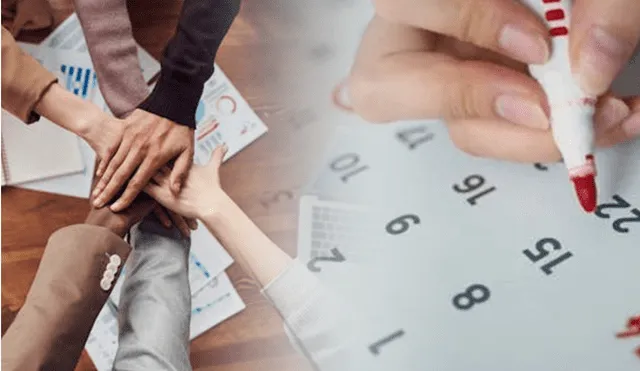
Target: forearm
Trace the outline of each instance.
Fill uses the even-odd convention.
[[[292,262],[291,258],[268,238],[234,202],[225,193],[213,208],[206,209],[200,218],[210,232],[217,237],[219,241],[244,271],[248,273],[263,287],[280,275]]]
[[[82,99],[61,87],[59,84],[52,84],[44,93],[42,97],[35,106],[35,111],[56,124],[84,138],[90,128],[91,122],[105,114],[96,106]]]
[[[126,0],[74,0],[76,10],[83,29],[87,44],[98,79],[101,91],[109,108],[116,117],[121,117],[133,111],[148,95],[148,90],[140,66],[135,39],[133,37],[132,28],[126,5]]]
[[[2,87],[1,91],[2,99],[2,107],[26,123],[32,123],[39,119],[38,115],[33,111],[34,107],[42,97],[45,91],[56,81],[56,77],[42,66],[33,58],[22,51],[17,44],[9,31],[2,27]]]
[[[147,99],[141,104],[140,108],[183,125],[195,128],[195,113],[198,102],[202,94],[204,84],[213,74],[213,65],[219,47],[239,10],[240,0],[185,0],[176,33],[169,42],[164,52],[160,77],[154,89]]]
[[[246,272],[251,273],[263,289],[262,291],[282,317],[291,341],[303,354],[317,363],[330,364],[336,360],[346,361],[344,337],[350,335],[343,320],[338,314],[344,312],[335,298],[304,265],[292,259],[272,242],[226,194],[215,208],[208,208],[215,211],[202,218],[207,228],[218,237],[219,241]]]

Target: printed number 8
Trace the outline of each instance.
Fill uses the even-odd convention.
[[[490,290],[486,286],[479,284],[474,284],[469,286],[466,291],[457,295],[453,299],[453,304],[457,309],[462,310],[469,310],[476,304],[482,303],[486,301],[490,298]],[[480,292],[480,296],[474,296],[474,292]]]

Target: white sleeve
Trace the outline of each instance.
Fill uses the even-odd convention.
[[[278,311],[282,317],[285,325],[285,331],[294,348],[303,355],[319,369],[326,370],[345,369],[347,352],[345,344],[346,336],[342,320],[345,312],[338,304],[337,300],[305,266],[297,261],[292,261],[279,276],[265,286],[262,292]]]

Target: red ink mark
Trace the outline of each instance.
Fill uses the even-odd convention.
[[[616,334],[616,338],[626,338],[634,336],[640,336],[640,315],[629,318],[626,326],[626,330]],[[635,349],[635,354],[640,358],[640,347]]]
[[[617,338],[628,338],[626,337],[636,336],[640,335],[640,315],[635,317],[630,318],[627,324],[627,329],[624,331],[617,334],[616,335]]]
[[[199,134],[196,140],[200,140],[205,137],[209,134],[216,130],[219,126],[219,124],[218,122],[214,120],[212,123],[213,125],[212,127],[205,130]]]
[[[581,104],[589,106],[595,106],[597,100],[595,98],[591,98],[587,97],[586,98],[582,98],[580,102]]]
[[[552,21],[563,20],[565,17],[564,11],[561,9],[553,9],[555,10],[550,10],[545,13],[545,17],[548,21]]]
[[[550,34],[552,37],[556,37],[568,35],[569,32],[567,27],[561,26],[563,27],[556,27],[549,30]]]
[[[574,188],[580,203],[585,212],[590,213],[595,211],[597,202],[597,193],[594,174],[588,174],[588,175],[572,177],[571,180],[574,184]]]
[[[543,3],[555,3],[560,2],[560,0],[543,0]]]

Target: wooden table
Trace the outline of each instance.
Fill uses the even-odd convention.
[[[295,34],[296,23],[283,5],[286,1],[243,0],[242,10],[220,50],[217,62],[269,128],[269,133],[227,162],[221,169],[222,186],[270,238],[290,255],[295,256],[298,189],[305,184],[310,169],[308,160],[314,157],[321,147],[321,133],[327,132],[298,108],[286,108],[288,94],[294,93],[289,87],[280,85],[277,79],[288,71],[282,59]],[[261,294],[255,282],[234,263],[227,271],[247,307],[244,311],[215,327],[191,343],[191,362],[195,370],[310,370],[307,362],[294,351],[284,333],[280,317]],[[83,221],[88,210],[87,200],[6,187],[2,191],[2,334],[6,330],[22,305],[36,271],[48,237],[59,228]],[[129,0],[129,9],[137,41],[157,59],[174,31],[182,2],[174,0]],[[57,25],[73,12],[71,0],[54,0],[53,5]],[[51,31],[22,34],[18,40],[38,42]],[[90,359],[84,351],[76,370],[96,370]]]

